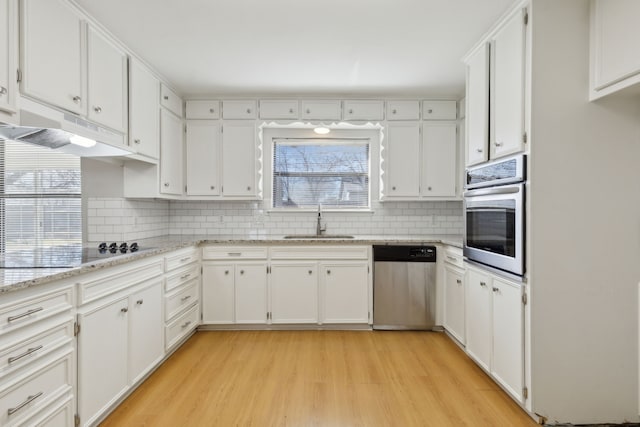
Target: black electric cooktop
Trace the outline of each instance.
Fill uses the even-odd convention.
[[[126,253],[137,252],[138,246],[133,252],[129,249],[123,252],[119,247],[115,250],[111,250],[107,247],[84,247],[81,245],[65,245],[40,248],[10,251],[0,255],[0,268],[9,269],[50,268],[71,268],[80,266],[82,264],[89,263],[122,255]]]

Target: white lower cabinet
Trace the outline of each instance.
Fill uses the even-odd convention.
[[[465,344],[465,301],[464,270],[445,263],[444,270],[444,298],[445,302],[444,313],[444,320],[443,325],[446,330],[462,344]]]
[[[129,298],[130,316],[129,339],[129,358],[128,377],[130,385],[134,384],[140,379],[164,356],[163,335],[162,290],[162,284],[159,280],[152,285],[133,294]]]
[[[370,314],[368,302],[368,283],[369,267],[367,262],[322,262],[320,270],[320,323],[327,324],[335,323],[339,324],[354,323],[368,323],[370,319]]]
[[[299,261],[279,261],[271,264],[270,290],[271,294],[270,314],[272,324],[301,324],[318,322],[318,267],[317,262]]]
[[[521,402],[525,399],[524,367],[524,332],[523,285],[493,275],[473,268],[468,268],[466,279],[466,351],[479,364],[506,390],[517,400]]]

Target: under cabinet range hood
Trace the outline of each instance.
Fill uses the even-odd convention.
[[[0,139],[12,140],[34,144],[62,152],[83,157],[118,157],[131,155],[133,153],[125,148],[125,135],[108,129],[70,113],[64,112],[38,103],[29,99],[21,98],[20,103],[20,125],[0,124]]]

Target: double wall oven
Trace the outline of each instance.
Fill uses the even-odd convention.
[[[467,259],[518,276],[523,276],[525,272],[524,254],[525,224],[525,203],[526,155],[519,155],[469,168],[466,173],[466,190],[464,194],[464,210],[465,228],[463,252]]]

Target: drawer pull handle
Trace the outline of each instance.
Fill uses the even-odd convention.
[[[10,322],[26,317],[30,315],[38,312],[43,311],[43,307],[37,307],[39,308],[32,309],[18,315],[8,317],[6,321]]]
[[[484,282],[480,282],[480,286],[482,287],[486,287],[488,285]]]
[[[190,272],[189,274],[187,274],[180,276],[180,280],[184,280],[190,277],[191,276]]]
[[[447,259],[453,262],[456,262],[457,260],[456,258],[451,256],[447,256]]]
[[[189,295],[181,298],[181,302],[182,302],[186,301],[191,298],[191,296]]]
[[[43,348],[43,347],[44,346],[40,345],[36,347],[30,348],[29,349],[23,353],[17,356],[11,357],[8,358],[8,362],[9,364],[14,362],[20,359],[30,355],[35,352]]]
[[[36,399],[43,395],[43,392],[39,392],[35,394],[27,397],[25,401],[21,403],[17,406],[12,408],[9,408],[7,412],[9,416],[12,415]]]
[[[495,293],[499,292],[499,288],[495,287],[492,288],[493,292],[497,292]]]
[[[7,94],[7,89],[4,87],[0,87],[0,95],[4,95]]]
[[[121,308],[121,310],[119,310],[123,313],[127,313],[128,312],[128,308],[124,307],[126,308]]]
[[[180,259],[180,262],[185,262],[191,259],[190,255],[189,257],[185,257]]]
[[[190,321],[188,321],[180,327],[182,327],[182,329],[187,328],[192,322]]]
[[[241,252],[230,252],[229,251],[228,256],[233,256],[237,257],[241,256]]]
[[[143,304],[143,300],[141,299],[139,300],[137,300],[136,303],[137,305],[141,305]]]

